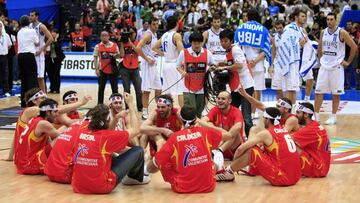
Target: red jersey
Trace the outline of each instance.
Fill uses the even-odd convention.
[[[222,138],[221,133],[212,129],[199,127],[193,127],[193,128],[182,130],[175,133],[171,136],[161,149],[155,156],[155,159],[165,181],[170,183],[173,191],[181,193],[204,193],[213,191],[216,183],[214,178],[215,172],[211,157],[211,150],[217,148]]]
[[[21,120],[21,116],[23,115],[25,109],[20,113],[20,117],[19,115],[18,120],[16,124],[16,127],[14,135],[14,141],[13,139],[14,145],[14,163],[16,163],[17,159],[17,153],[19,141],[20,136],[22,133],[26,125],[26,123]]]
[[[185,68],[185,72],[187,73],[184,78],[185,86],[188,89],[193,92],[196,92],[202,90],[204,86],[207,64],[208,60],[207,51],[204,47],[203,52],[199,57],[195,57],[191,55],[187,49],[184,50]]]
[[[88,128],[87,127],[89,122],[88,119],[78,123],[73,124],[69,129],[58,137],[56,142],[46,163],[44,171],[51,181],[63,183],[70,183],[72,175],[73,169],[73,157],[75,153],[75,143],[79,136],[79,131],[82,131]]]
[[[327,175],[329,171],[330,165],[331,156],[330,143],[326,130],[316,121],[312,121],[312,122],[299,130],[292,135],[295,141],[302,150],[302,152],[300,155],[302,172],[304,176],[313,177],[323,177]]]
[[[115,173],[111,171],[112,157],[113,152],[118,152],[125,148],[128,143],[129,135],[127,131],[119,131],[105,130],[91,131],[87,129],[78,132],[80,133],[79,137],[75,143],[74,168],[73,172],[72,183],[73,191],[79,193],[98,193],[96,194],[110,193],[116,185],[117,178]]]
[[[239,87],[240,83],[240,79],[238,71],[232,69],[231,72],[232,73],[231,75],[230,84],[229,82],[230,89],[231,91],[235,91]],[[234,64],[234,58],[232,52],[232,47],[235,45],[232,45],[229,52],[226,53],[227,65],[228,66],[230,66]]]
[[[66,115],[68,116],[68,117],[73,120],[78,119],[80,119],[80,115],[78,111],[72,111]]]
[[[18,174],[43,174],[43,171],[47,158],[46,154],[50,146],[48,142],[48,136],[44,135],[40,137],[35,135],[35,130],[39,122],[44,119],[39,116],[30,120],[28,124],[27,124],[19,138],[17,153],[17,161],[15,162],[17,169]]]
[[[291,114],[286,118],[281,117],[280,120],[280,124],[284,126],[285,126],[285,124],[288,118],[292,117],[296,117],[296,115],[292,114]]]
[[[138,60],[138,56],[139,56],[132,47],[130,43],[128,42],[126,43],[124,43],[123,46],[125,54],[124,58],[123,59],[123,64],[125,68],[135,70],[133,69],[137,69],[139,65]],[[138,45],[138,41],[136,40],[132,43],[136,46]]]
[[[71,38],[72,42],[76,47],[80,47],[83,48],[84,46],[84,36],[82,31],[78,32],[80,33],[72,32],[71,33]]]
[[[250,159],[250,166],[252,169],[254,174],[259,174],[269,181],[272,185],[281,186],[285,186],[292,185],[296,184],[299,180],[301,176],[300,159],[297,153],[296,146],[290,135],[289,135],[287,131],[279,126],[275,126],[267,130],[272,134],[273,140],[272,144],[264,147],[264,152],[258,147],[256,146],[252,149]]]
[[[111,60],[110,55],[115,55],[117,52],[117,47],[116,43],[112,43],[112,46],[110,47],[105,46],[103,43],[99,43],[98,46],[99,50],[100,64],[102,72],[106,73],[107,74],[111,74],[112,72],[111,64]]]
[[[178,109],[176,108],[172,108],[170,113],[169,117],[165,118],[162,118],[158,112],[159,111],[155,111],[157,112],[156,121],[156,126],[158,127],[162,127],[167,128],[173,131],[174,132],[181,130],[182,126],[182,122],[177,115]]]

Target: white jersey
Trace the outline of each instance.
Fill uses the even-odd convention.
[[[345,55],[345,49],[346,47],[345,42],[340,41],[340,34],[341,28],[338,27],[334,33],[330,33],[328,28],[325,29],[323,33],[322,40],[322,56],[320,60],[321,66],[327,69],[331,69],[339,67],[339,66],[344,59]]]
[[[226,50],[222,48],[219,35],[220,33],[223,29],[219,29],[221,30],[217,33],[215,33],[211,28],[208,30],[208,36],[206,44],[206,49],[210,51],[212,54],[215,61],[215,63],[223,62],[226,61]]]
[[[255,60],[259,55],[262,51],[261,49],[248,46],[243,46],[242,48],[245,54],[246,59],[248,62],[252,60]],[[264,72],[264,60],[260,60],[255,66],[253,69],[253,72]]]
[[[281,40],[281,35],[279,33],[275,33],[274,36],[274,45],[276,49],[276,53],[279,53],[278,50],[279,45]],[[275,58],[273,59],[274,61],[274,66],[277,62],[278,54],[276,54]]]
[[[156,52],[152,51],[152,47],[153,47],[157,40],[157,36],[156,33],[152,33],[151,30],[147,30],[144,34],[151,33],[152,37],[151,36],[151,41],[143,46],[142,49],[145,55],[153,59],[154,59],[154,58],[156,54]]]
[[[169,31],[165,33],[164,33],[161,38],[161,45],[164,53],[164,57],[166,62],[176,62],[177,59],[179,55],[179,52],[173,40],[174,36],[177,33],[174,31]]]
[[[38,36],[40,45],[36,47],[36,49],[37,51],[41,49],[40,48],[44,47],[45,43],[45,34],[43,33],[41,33],[40,26],[43,24],[39,22],[37,25],[33,25],[35,24],[33,23],[30,24],[30,28],[35,29],[36,32]],[[42,54],[44,54],[43,52]]]

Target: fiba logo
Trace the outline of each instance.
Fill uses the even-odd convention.
[[[196,71],[196,67],[194,63],[188,63],[187,66],[186,72],[189,73],[195,73]]]

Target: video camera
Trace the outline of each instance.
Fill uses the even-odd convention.
[[[209,102],[213,104],[216,104],[216,98],[219,93],[226,90],[226,85],[230,83],[231,77],[232,79],[231,71],[227,70],[220,70],[216,69],[212,71],[207,71],[205,78],[205,82],[204,87],[205,96],[207,97]]]

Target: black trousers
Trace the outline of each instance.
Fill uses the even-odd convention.
[[[14,73],[13,60],[14,56],[13,54],[9,54],[7,55],[8,65],[8,71],[9,69],[8,78],[9,90],[12,90],[13,86],[14,76],[13,71]]]
[[[18,63],[20,75],[21,83],[21,107],[26,107],[26,102],[24,99],[25,93],[29,90],[33,88],[38,87],[37,74],[37,64],[35,59],[35,55],[32,53],[19,53],[18,58]]]
[[[232,100],[231,106],[232,105],[238,108],[241,106],[241,109],[244,120],[245,126],[245,130],[246,136],[248,136],[250,129],[253,125],[252,119],[251,116],[251,103],[238,92],[231,92]],[[248,88],[245,90],[249,95],[253,95],[254,91],[254,88],[252,87],[250,88]]]
[[[49,78],[50,84],[50,91],[54,92],[52,91],[60,92],[61,79],[60,79],[61,61],[56,60],[56,58],[54,59],[53,60],[50,56],[46,55],[45,60],[45,69],[47,74]]]
[[[8,79],[9,75],[8,60],[7,55],[0,55],[0,86],[2,87],[3,91],[3,93],[7,93],[10,92]]]
[[[142,101],[141,81],[141,78],[139,73],[139,69],[128,69],[122,65],[124,64],[122,63],[120,63],[120,73],[124,90],[126,93],[130,93],[130,88],[131,82],[134,86],[134,87],[136,95],[137,109],[138,111],[142,111],[143,106]]]
[[[112,161],[111,170],[116,174],[117,178],[117,184],[120,183],[123,178],[127,175],[131,178],[135,179],[141,182],[143,181],[144,171],[144,151],[142,147],[134,146],[136,147],[133,147],[123,154],[117,157],[112,158]]]
[[[110,82],[113,95],[114,93],[118,93],[118,76],[113,74],[107,74],[100,71],[100,75],[98,78],[98,104],[103,104],[104,97],[104,93],[106,85],[107,79],[109,77]]]

